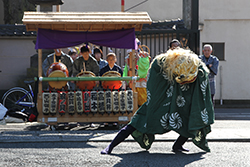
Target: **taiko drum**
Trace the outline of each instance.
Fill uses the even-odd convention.
[[[116,81],[102,81],[102,87],[105,89],[109,89],[111,90],[116,89],[120,89],[120,88],[122,85],[122,81],[118,81],[120,80]],[[121,77],[121,74],[119,72],[115,71],[109,71],[105,73],[101,76],[104,77]]]
[[[56,63],[52,63],[47,71],[47,77],[69,77],[68,69],[67,69],[66,65],[62,64],[64,63],[58,62],[54,62]],[[50,81],[48,82],[50,86],[51,87],[56,89],[60,89],[66,86],[67,82],[68,81]]]
[[[79,89],[84,90],[86,89],[91,90],[95,87],[96,83],[95,81],[78,81],[77,80],[76,85]],[[79,75],[78,73],[76,77],[93,77],[97,76],[92,72],[88,71],[82,71],[84,72],[80,72]]]

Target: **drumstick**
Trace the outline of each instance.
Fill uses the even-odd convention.
[[[85,62],[83,62],[84,71],[86,71]]]
[[[54,55],[54,64],[56,62],[55,53]]]

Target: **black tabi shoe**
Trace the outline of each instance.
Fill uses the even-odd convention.
[[[112,148],[111,150],[109,146],[107,147],[103,150],[102,149],[101,154],[111,154],[112,150]]]

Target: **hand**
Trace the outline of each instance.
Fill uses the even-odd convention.
[[[212,66],[212,64],[209,64],[210,69]]]
[[[95,81],[96,87],[100,86],[99,85],[99,81]]]

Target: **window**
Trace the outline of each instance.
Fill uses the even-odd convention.
[[[202,47],[203,46],[206,44],[210,44],[212,47],[213,48],[212,55],[215,55],[221,62],[221,60],[225,60],[225,54],[224,56],[225,52],[225,47],[224,43],[211,43],[207,42],[209,43],[202,43]]]

